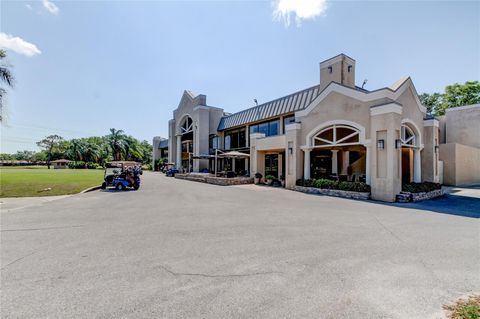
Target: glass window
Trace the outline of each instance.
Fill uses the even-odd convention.
[[[246,132],[245,130],[241,130],[239,133],[239,147],[246,147]]]
[[[274,136],[279,134],[279,120],[275,120],[268,123],[269,124],[268,135],[266,136]]]
[[[268,126],[268,122],[264,123],[262,123],[258,125],[258,133],[262,133],[266,135],[264,136],[268,136],[268,132],[269,130]]]
[[[285,127],[290,124],[295,123],[295,116],[289,116],[284,118],[284,133],[285,131]]]
[[[257,133],[258,133],[258,125],[254,125],[250,126],[250,134]]]
[[[226,136],[225,137],[225,149],[228,150],[231,148],[231,137],[232,136],[228,135]]]

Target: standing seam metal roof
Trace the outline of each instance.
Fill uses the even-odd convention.
[[[238,126],[243,125],[247,123],[254,122],[269,118],[283,114],[298,111],[307,107],[320,93],[319,85],[317,85],[294,93],[265,103],[227,116],[221,118],[218,128],[219,131]]]

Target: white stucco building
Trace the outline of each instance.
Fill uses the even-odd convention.
[[[168,161],[176,163],[177,167],[193,171],[213,171],[214,160],[208,157],[216,150],[235,150],[250,154],[250,159],[233,159],[216,163],[221,170],[232,170],[240,174],[252,175],[258,172],[264,176],[269,175],[284,179],[287,187],[292,187],[298,179],[305,179],[338,176],[350,181],[363,181],[371,186],[373,199],[392,202],[401,190],[402,183],[427,181],[440,182],[442,173],[439,158],[439,145],[441,141],[441,129],[439,120],[427,115],[426,110],[419,100],[414,84],[410,78],[402,78],[390,86],[369,91],[355,85],[356,61],[343,53],[320,63],[320,82],[311,87],[233,114],[228,114],[221,108],[209,106],[205,95],[198,95],[185,91],[169,123],[168,151]]]

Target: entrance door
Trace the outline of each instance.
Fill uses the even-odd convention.
[[[413,180],[413,158],[412,149],[407,147],[402,147],[401,154],[402,152],[402,184],[406,184],[412,182]]]
[[[273,177],[278,178],[278,154],[266,154],[265,157],[265,176],[270,175],[275,176]]]

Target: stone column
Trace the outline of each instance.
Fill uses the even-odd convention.
[[[370,167],[371,153],[370,155],[371,150],[371,146],[369,145],[364,147],[366,147],[366,154],[365,165],[366,173],[365,171],[366,181],[365,179],[366,184],[370,185],[371,179],[371,171]]]
[[[176,147],[177,145],[176,155],[176,159],[175,164],[178,170],[181,166],[181,158],[182,150],[181,139],[181,135],[177,135],[177,140]]]
[[[304,179],[310,179],[310,169],[311,171],[310,162],[310,158],[311,148],[305,148],[303,149],[304,153]]]
[[[343,175],[347,175],[348,173],[348,167],[350,163],[349,162],[349,151],[343,151],[342,154],[342,167],[341,174]]]
[[[338,150],[331,150],[332,154],[332,174],[338,174]]]
[[[414,163],[414,172],[413,181],[416,183],[420,183],[421,181],[421,153],[420,149],[415,148],[413,151]]]

